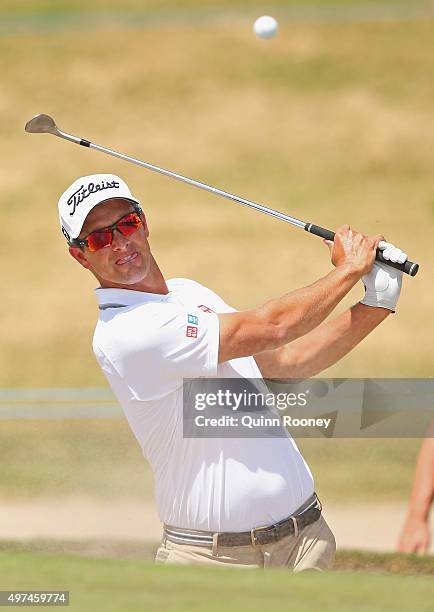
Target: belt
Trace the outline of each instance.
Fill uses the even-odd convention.
[[[264,545],[277,542],[286,536],[297,535],[303,528],[315,522],[320,518],[322,509],[321,503],[315,492],[294,514],[273,525],[258,527],[245,532],[221,532],[217,533],[199,530],[183,529],[164,524],[163,529],[164,538],[173,543],[208,547],[225,546],[229,547],[233,546]]]

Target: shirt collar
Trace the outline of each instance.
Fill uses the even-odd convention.
[[[163,294],[148,293],[139,291],[114,288],[97,288],[95,291],[100,310],[104,310],[108,308],[115,308],[126,307],[141,304],[152,301],[155,302],[162,302],[170,300],[170,294],[165,295]]]

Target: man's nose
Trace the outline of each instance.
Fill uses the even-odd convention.
[[[113,235],[112,247],[114,250],[118,250],[122,251],[123,250],[128,246],[130,241],[128,237],[124,236],[117,228],[114,228]]]

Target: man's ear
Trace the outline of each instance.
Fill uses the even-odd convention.
[[[80,248],[76,247],[69,247],[69,252],[72,257],[81,265],[85,268],[88,269],[90,268],[90,264],[86,257],[84,253]]]

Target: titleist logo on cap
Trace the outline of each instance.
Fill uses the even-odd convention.
[[[115,181],[106,181],[102,180],[100,183],[96,184],[91,182],[86,186],[82,185],[67,199],[67,204],[73,208],[69,213],[70,216],[73,216],[78,206],[81,202],[92,194],[102,190],[114,188],[114,189],[118,189],[120,186],[119,182]]]

